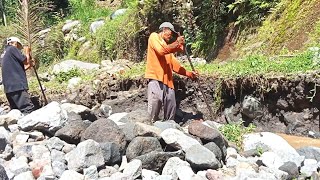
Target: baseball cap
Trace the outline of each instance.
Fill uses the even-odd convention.
[[[15,37],[9,37],[7,40],[7,44],[8,44],[12,42],[16,42],[20,43],[21,47],[23,44],[21,42],[19,38]]]
[[[168,28],[175,33],[178,34],[175,30],[173,25],[169,22],[164,22],[159,26],[159,30],[160,29],[165,27]]]

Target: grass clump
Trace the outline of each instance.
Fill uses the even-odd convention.
[[[243,139],[245,134],[251,133],[254,132],[255,128],[256,128],[253,124],[249,124],[249,126],[248,127],[244,127],[243,124],[243,122],[238,122],[240,123],[233,123],[224,125],[219,128],[220,131],[228,140],[229,141],[234,143],[238,146],[236,147],[242,148]]]

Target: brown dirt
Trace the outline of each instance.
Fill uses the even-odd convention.
[[[316,147],[320,147],[320,139],[315,139],[306,137],[296,136],[284,134],[277,134],[279,135],[287,141],[290,145],[296,149],[298,149],[302,147],[311,146]]]

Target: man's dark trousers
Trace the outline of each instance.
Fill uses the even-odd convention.
[[[10,93],[6,93],[6,96],[10,105],[11,109],[19,109],[23,114],[27,114],[31,113],[34,109],[34,106],[27,91],[25,90],[21,90],[19,91],[12,92]]]

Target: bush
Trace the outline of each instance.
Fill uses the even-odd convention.
[[[81,73],[79,69],[75,68],[72,69],[66,72],[61,72],[56,75],[55,76],[57,81],[61,83],[64,82],[68,81],[69,80],[74,77],[78,77],[81,76]]]

